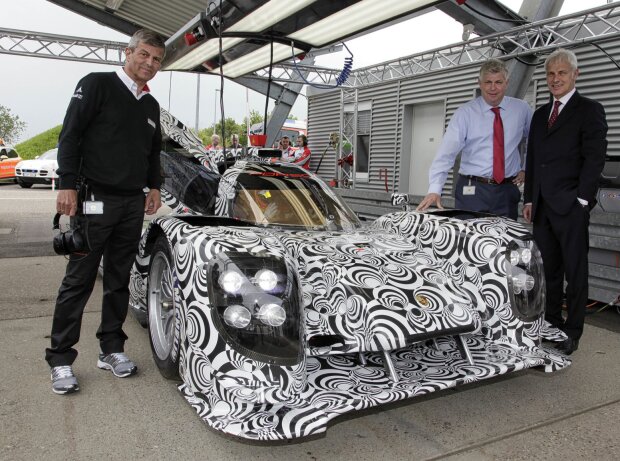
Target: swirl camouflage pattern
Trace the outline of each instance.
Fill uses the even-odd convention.
[[[138,318],[147,319],[154,357],[164,376],[181,378],[180,391],[207,425],[223,433],[254,440],[290,439],[322,433],[332,419],[348,412],[370,408],[528,368],[553,372],[571,364],[565,356],[541,344],[542,339],[557,340],[563,336],[543,321],[544,285],[540,255],[529,232],[516,222],[492,216],[451,211],[438,213],[392,212],[363,226],[343,201],[319,178],[295,165],[239,160],[220,175],[218,167],[223,159],[211,158],[191,133],[169,114],[163,113],[164,133],[177,149],[186,149],[179,163],[190,161],[202,168],[184,180],[205,200],[192,206],[195,196],[170,190],[174,174],[167,173],[161,194],[173,213],[155,219],[143,235],[131,276],[131,304]],[[217,190],[215,198],[200,191]]]

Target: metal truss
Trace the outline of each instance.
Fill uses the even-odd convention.
[[[616,2],[569,15],[539,21],[453,45],[379,64],[354,70],[343,87],[357,88],[386,81],[446,70],[459,66],[474,65],[491,57],[514,58],[546,53],[559,46],[568,47],[590,42],[596,42],[620,36],[620,0]],[[117,65],[123,65],[125,43],[0,28],[0,53]],[[328,88],[335,88],[334,83],[341,70],[293,63],[289,61],[274,65],[271,80],[284,83],[307,84]],[[269,69],[262,69],[244,77],[262,80],[267,79]],[[307,75],[301,78],[299,73]]]
[[[341,94],[339,137],[339,141],[337,149],[336,170],[336,180],[340,188],[351,188],[354,180],[354,165],[346,161],[349,154],[356,152],[356,141],[358,106],[358,90],[351,88],[343,88]],[[353,111],[345,111],[345,107],[353,104]],[[344,147],[349,146],[347,151]]]
[[[620,2],[616,2],[569,15],[539,21],[446,47],[355,70],[351,74],[344,86],[353,87],[362,87],[386,81],[446,70],[461,66],[477,64],[492,57],[513,58],[545,53],[558,47],[572,47],[584,43],[601,41],[620,36]],[[332,87],[339,70],[314,67],[308,68],[298,65],[299,70],[308,70],[307,83],[323,86]],[[306,83],[301,81],[296,67],[290,63],[280,63],[273,69],[273,79],[284,82]],[[264,78],[266,69],[253,73],[255,78]]]
[[[126,43],[108,41],[35,32],[0,28],[0,53],[25,56],[87,62],[103,64],[122,65],[124,61],[124,51]]]

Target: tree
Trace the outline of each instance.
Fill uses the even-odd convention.
[[[225,122],[226,146],[230,145],[230,136],[233,134],[238,134],[240,143],[242,145],[247,145],[247,135],[246,131],[247,123],[247,117],[245,117],[241,123],[238,123],[232,118],[227,117]],[[211,144],[211,137],[214,132],[213,126],[199,130],[198,136],[202,141],[205,146]],[[258,110],[251,110],[249,115],[250,121],[250,126],[263,122],[263,116]],[[220,119],[215,127],[215,132],[222,137],[222,124]],[[297,119],[294,115],[289,115],[289,118],[295,120]],[[269,112],[268,117],[269,119],[270,114]]]
[[[224,125],[226,140],[226,145],[229,146],[231,142],[230,140],[232,134],[239,134],[240,142],[243,146],[243,144],[247,138],[245,134],[246,130],[245,120],[242,124],[237,124],[233,118],[227,117]],[[207,145],[211,144],[211,137],[213,133],[213,127],[210,127],[199,130],[198,134],[199,138],[202,140],[203,144]],[[222,124],[219,120],[215,127],[215,132],[222,138]]]
[[[263,115],[256,110],[251,110],[250,113],[250,125],[256,124],[257,123],[261,123],[263,120]],[[243,121],[243,125],[245,126],[247,122],[247,117],[244,117]]]
[[[19,138],[26,126],[26,123],[20,120],[19,116],[12,114],[10,109],[0,105],[0,136],[4,141],[6,143],[12,143]]]

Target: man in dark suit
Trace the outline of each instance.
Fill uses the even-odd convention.
[[[545,65],[547,82],[553,100],[536,110],[533,117],[530,129],[526,165],[523,216],[527,222],[533,221],[534,237],[542,253],[547,290],[545,320],[566,333],[568,339],[558,344],[556,348],[567,355],[577,349],[583,330],[588,292],[588,260],[589,238],[588,231],[590,210],[594,207],[598,180],[605,163],[607,125],[604,110],[601,104],[580,94],[574,87],[579,74],[576,56],[570,50],[558,49],[546,58]],[[566,290],[567,316],[565,322],[562,317],[562,303],[563,285],[565,276],[567,284]]]

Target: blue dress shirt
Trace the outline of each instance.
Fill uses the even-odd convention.
[[[434,160],[429,171],[429,193],[441,194],[442,189],[449,171],[453,167],[457,153],[462,152],[459,174],[491,178],[493,168],[493,124],[495,116],[490,105],[480,96],[459,107],[450,121]],[[505,162],[505,177],[514,176],[523,169],[519,151],[519,146],[523,139],[527,139],[533,112],[527,103],[523,100],[505,96],[499,106],[504,128]]]

